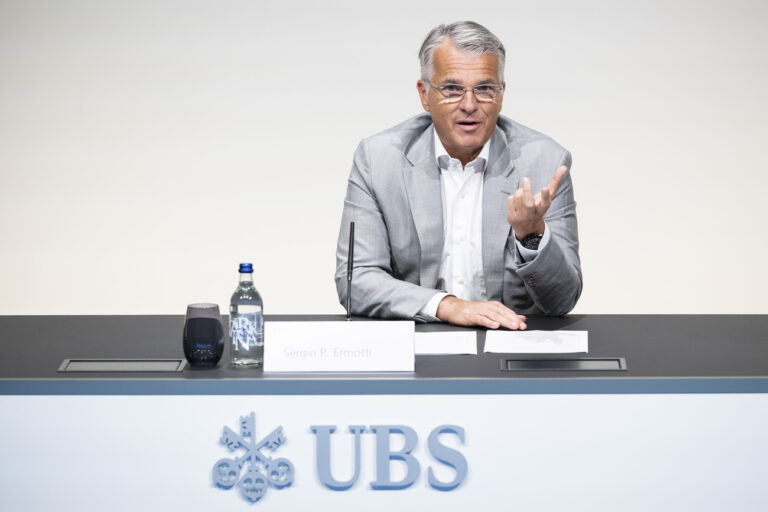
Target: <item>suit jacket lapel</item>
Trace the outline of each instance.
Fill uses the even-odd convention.
[[[418,137],[407,151],[406,156],[409,163],[403,170],[404,183],[420,245],[420,285],[428,287],[436,286],[444,242],[442,193],[439,169],[435,160],[435,155],[432,124]]]
[[[486,283],[486,292],[489,300],[501,300],[504,269],[504,250],[511,229],[507,221],[506,212],[506,205],[507,197],[515,192],[518,187],[519,177],[511,176],[514,164],[510,156],[506,138],[500,128],[496,127],[491,139],[489,160],[484,175],[483,196],[482,231],[482,254],[484,275]]]

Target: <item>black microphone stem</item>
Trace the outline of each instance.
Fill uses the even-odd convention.
[[[352,282],[354,251],[354,222],[350,222],[348,257],[347,274],[347,296],[346,298],[347,320],[351,320],[351,304]]]

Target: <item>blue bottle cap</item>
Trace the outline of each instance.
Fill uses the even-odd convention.
[[[239,266],[239,273],[253,273],[253,268],[251,263],[241,263]]]

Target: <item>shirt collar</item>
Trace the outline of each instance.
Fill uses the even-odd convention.
[[[445,149],[433,125],[433,130],[435,153],[435,158],[439,168],[442,169],[448,169],[450,159],[452,158]],[[484,171],[486,165],[489,157],[490,147],[490,138],[484,145],[479,154],[475,159],[467,164],[467,167],[474,167],[480,171]]]

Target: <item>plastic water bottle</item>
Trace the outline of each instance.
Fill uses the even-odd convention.
[[[229,331],[231,342],[231,366],[242,368],[260,366],[263,361],[264,329],[263,320],[263,302],[261,296],[254,286],[252,278],[253,268],[251,263],[242,263],[239,267],[239,283],[230,300]]]

